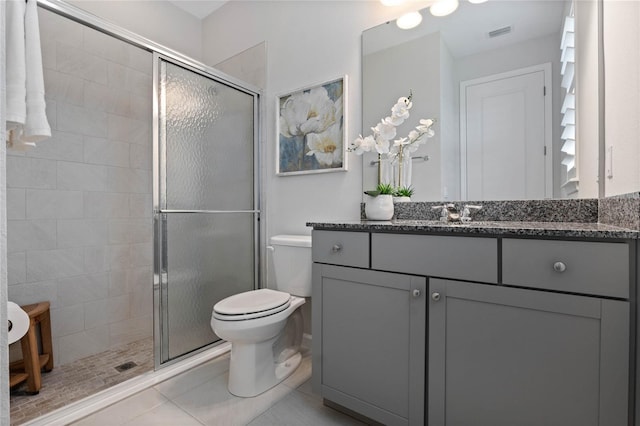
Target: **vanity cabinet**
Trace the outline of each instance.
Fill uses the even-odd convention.
[[[372,233],[371,238],[371,256],[372,268],[428,276],[444,277],[493,283],[497,283],[498,275],[498,240],[494,238],[465,238],[446,236]]]
[[[620,240],[597,241],[529,238],[507,235],[442,235],[383,232],[352,232],[313,230],[313,386],[325,399],[384,424],[447,426],[492,425],[624,426],[630,424],[629,407],[632,342],[630,338],[637,255],[635,242]]]
[[[424,425],[426,305],[426,279],[421,277],[314,263],[313,268],[313,387],[326,399],[386,425]]]
[[[439,279],[429,279],[429,342],[428,425],[477,425],[510,426],[514,425],[601,426],[627,425],[629,345],[629,302],[623,301]]]
[[[613,242],[572,241],[504,238],[502,242],[502,283],[505,284],[563,292],[602,296],[625,299],[629,298],[630,282],[630,247],[628,243]]]

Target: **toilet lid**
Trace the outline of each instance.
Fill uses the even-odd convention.
[[[291,299],[288,293],[267,289],[261,289],[240,293],[226,298],[215,304],[213,312],[224,315],[242,315],[268,311],[280,308],[280,310],[285,309]]]

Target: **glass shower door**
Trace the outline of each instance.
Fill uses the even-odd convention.
[[[156,340],[159,363],[170,361],[221,340],[211,331],[210,322],[213,305],[225,297],[256,288],[258,272],[258,223],[259,218],[256,163],[258,95],[201,70],[171,61],[158,55],[156,59],[157,127],[157,168],[154,196],[156,235],[155,257],[157,318],[156,330],[160,338]]]

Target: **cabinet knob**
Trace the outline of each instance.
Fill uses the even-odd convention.
[[[415,299],[416,298],[420,297],[421,293],[422,292],[418,289],[413,289],[412,291],[412,295]]]
[[[436,292],[433,292],[431,296],[432,300],[436,301],[436,302],[440,300],[441,296],[440,293]]]
[[[331,250],[334,253],[340,252],[342,249],[343,248],[341,244],[334,244]]]
[[[553,267],[554,271],[559,272],[564,272],[566,269],[566,264],[562,262],[558,261],[553,264]]]

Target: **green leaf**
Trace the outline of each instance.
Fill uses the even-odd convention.
[[[395,196],[401,197],[400,196],[410,197],[413,195],[414,191],[413,186],[408,186],[410,187],[403,187],[397,188],[395,192]]]
[[[379,194],[386,195],[393,195],[395,191],[392,185],[390,184],[381,184],[383,183],[379,184],[378,185],[376,189]]]

